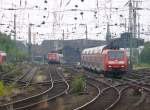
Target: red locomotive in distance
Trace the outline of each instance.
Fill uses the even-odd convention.
[[[6,58],[6,53],[2,51],[0,51],[0,64],[3,64],[5,62]]]
[[[92,48],[84,49],[81,54],[81,65],[86,68],[99,72],[102,71],[105,73],[115,71],[119,71],[117,70],[125,72],[127,70],[128,64],[128,59],[126,55],[126,51],[125,50],[113,49],[106,49],[105,46],[99,46],[101,47],[96,47]]]
[[[48,53],[48,58],[47,56],[48,62],[48,64],[58,64],[62,63],[63,55],[58,53]]]

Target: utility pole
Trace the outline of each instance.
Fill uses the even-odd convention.
[[[87,45],[88,35],[88,29],[87,24],[80,24],[80,26],[84,26],[85,30],[85,34],[86,38],[84,39],[83,40],[83,44],[85,49]]]
[[[64,29],[63,28],[62,37],[62,53],[64,57],[64,35],[65,37],[64,33]]]
[[[97,12],[96,14],[95,12],[95,17],[96,15],[97,14],[96,20],[97,18],[97,24],[95,25],[99,26],[99,0],[96,0],[96,4]]]
[[[137,13],[139,9],[139,2],[143,2],[139,0],[133,0],[133,7],[132,5],[133,9],[133,38],[137,38],[137,35],[139,39],[140,32],[139,34],[140,28],[139,24],[140,26],[139,19],[139,15],[138,17]],[[139,55],[132,55],[135,56],[136,60],[137,58],[137,64],[139,61],[138,62]],[[136,43],[138,47],[138,40]],[[138,19],[138,24],[137,21],[137,17]]]
[[[138,1],[133,1],[133,38],[136,38],[137,36],[137,5]]]
[[[14,35],[15,47],[15,52],[14,57],[16,62],[17,57],[16,59],[17,56],[16,53],[17,55],[17,51],[16,40],[16,14],[14,14]]]
[[[28,33],[28,50],[29,60],[31,61],[32,60],[31,47],[32,46],[31,43],[31,28],[32,24],[29,24]]]
[[[140,39],[140,20],[139,22],[140,18],[140,15],[138,15],[138,39]],[[140,53],[138,48],[138,50],[137,62],[139,65],[139,59]],[[139,42],[137,42],[138,47],[139,46]]]
[[[86,43],[88,39],[88,35],[87,24],[85,24],[86,30],[85,29],[86,39]]]
[[[86,38],[84,43],[85,47],[87,47],[88,35],[88,31],[87,24],[85,24],[85,32]]]
[[[62,39],[64,42],[64,30],[63,28]]]
[[[140,38],[140,14],[138,12],[136,13],[137,15],[138,20],[136,21],[138,21],[137,26],[137,36],[139,40]],[[139,2],[143,2],[141,1],[137,1],[136,4],[136,10],[138,10],[139,6]],[[139,49],[138,49],[137,62],[139,65],[139,56],[140,54]],[[139,42],[137,42],[137,46],[139,46]]]
[[[138,17],[138,38],[140,38],[140,14]]]
[[[133,17],[133,9],[132,4],[133,6],[132,1],[133,0],[130,0],[129,3],[129,26],[128,30],[130,34],[130,59],[129,72],[131,73],[133,68],[132,59],[132,52],[133,54],[132,49],[132,45],[133,31],[133,21],[132,23]]]
[[[106,40],[107,43],[108,45],[111,39],[110,25],[112,13],[112,0],[108,1],[110,2],[109,5],[109,15],[106,14],[106,10],[105,13],[107,16],[107,21],[108,19],[107,23],[107,27],[106,38]],[[105,7],[107,10],[106,4],[107,4],[106,0],[105,1]]]
[[[108,21],[107,26],[106,39],[107,44],[109,44],[109,43],[111,39],[111,35],[109,22]]]
[[[127,30],[126,31],[127,28],[127,21],[125,17],[125,33]]]

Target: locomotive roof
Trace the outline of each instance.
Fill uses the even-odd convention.
[[[5,51],[0,51],[0,55],[5,56],[7,56],[7,53],[3,52]]]
[[[91,48],[87,48],[82,51],[82,54],[88,54],[97,53],[101,53],[104,48],[106,45],[102,45],[104,46],[93,47]]]

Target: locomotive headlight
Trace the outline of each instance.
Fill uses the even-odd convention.
[[[113,61],[109,61],[108,64],[115,64],[115,62]]]
[[[109,67],[113,67],[109,65],[108,67],[111,68]]]

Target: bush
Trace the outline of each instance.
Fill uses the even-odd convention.
[[[7,86],[4,85],[3,81],[0,81],[0,96],[8,96],[12,94],[14,89],[16,88],[16,85],[12,84],[11,84]]]
[[[72,89],[74,93],[79,93],[84,91],[85,85],[85,78],[84,80],[83,76],[79,75],[77,77],[76,75],[72,82]]]
[[[8,72],[14,69],[16,65],[12,64],[2,64],[4,65],[0,65],[0,71],[4,72]]]

